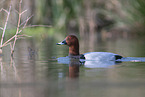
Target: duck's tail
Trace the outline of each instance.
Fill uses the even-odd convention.
[[[122,59],[123,57],[119,55],[115,55],[115,60]]]
[[[145,57],[123,57],[119,59],[117,59],[117,61],[128,62],[145,62]]]

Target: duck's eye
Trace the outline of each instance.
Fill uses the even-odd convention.
[[[70,36],[69,39],[72,39]]]

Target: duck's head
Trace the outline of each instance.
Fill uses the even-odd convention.
[[[79,55],[79,43],[78,38],[74,35],[69,35],[61,42],[56,44],[59,45],[68,45],[69,47],[69,55]]]

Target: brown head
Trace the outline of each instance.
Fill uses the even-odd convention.
[[[61,42],[56,44],[59,45],[68,45],[69,47],[69,55],[79,55],[79,43],[78,38],[74,35],[69,35]]]

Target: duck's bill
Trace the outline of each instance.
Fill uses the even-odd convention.
[[[63,40],[62,42],[55,44],[58,45],[67,45],[66,40]]]

